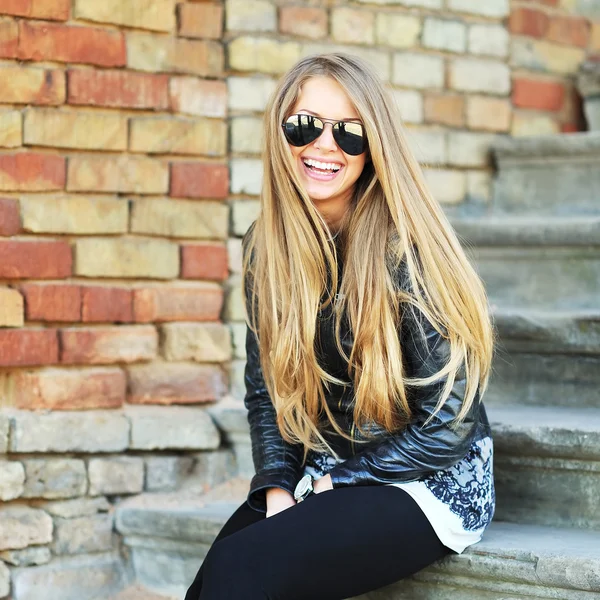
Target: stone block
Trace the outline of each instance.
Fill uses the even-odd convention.
[[[226,326],[220,323],[171,323],[161,326],[162,342],[162,354],[168,361],[183,361],[192,360],[198,362],[224,362],[231,359],[231,342],[229,332]]]
[[[425,169],[424,173],[427,184],[434,198],[442,204],[457,204],[461,202],[465,199],[466,191],[466,174],[463,172],[445,169]]]
[[[23,297],[19,291],[11,288],[0,288],[0,327],[22,327],[24,323],[24,301]]]
[[[228,206],[222,202],[206,200],[200,202],[192,200],[176,199],[153,199],[133,200],[131,219],[131,231],[135,233],[173,237],[200,239],[225,239],[228,234]]]
[[[140,287],[134,290],[134,314],[136,322],[200,321],[214,321],[219,319],[223,302],[223,289],[219,284],[210,282],[181,282],[181,283],[158,286],[157,285]]]
[[[313,39],[323,38],[327,36],[328,28],[328,13],[324,8],[297,6],[281,6],[279,9],[279,31],[284,34],[288,34]]]
[[[373,44],[375,41],[375,14],[369,11],[342,6],[332,8],[331,15],[331,36],[334,41],[343,43],[364,44]]]
[[[471,54],[492,56],[500,58],[508,57],[510,36],[505,27],[501,25],[489,24],[474,24],[469,27],[468,36],[468,50]]]
[[[0,596],[4,597],[9,595],[10,591],[10,571],[3,562],[0,562]]]
[[[143,491],[144,477],[144,460],[140,457],[120,456],[122,457],[96,458],[89,459],[88,470],[90,485],[89,494],[93,496],[99,495],[132,494]]]
[[[458,53],[463,53],[466,51],[467,39],[467,29],[464,23],[458,21],[439,19],[430,17],[425,19],[422,37],[422,45],[427,48],[442,50]]]
[[[12,424],[9,451],[23,453],[39,452],[52,453],[79,452],[117,452],[125,450],[129,444],[129,422],[121,412],[100,411],[37,413],[26,411],[13,411],[10,416]]]
[[[269,98],[275,88],[276,84],[274,80],[266,77],[251,76],[253,77],[229,76],[227,79],[227,90],[228,106],[230,110],[253,111],[264,111]]]
[[[74,16],[79,19],[134,28],[168,32],[173,31],[175,27],[175,0],[106,0],[99,2],[92,0],[76,0],[74,4]]]
[[[515,111],[513,118],[510,132],[513,137],[529,137],[553,135],[560,133],[560,126],[557,118],[551,115],[546,115],[538,113]]]
[[[31,545],[48,543],[52,541],[52,534],[53,526],[51,517],[45,511],[24,506],[0,506],[0,550],[17,549],[25,548]]]
[[[228,325],[231,331],[232,336],[233,354],[233,358],[240,359],[246,359],[246,354],[245,345],[247,324],[243,323],[229,323]]]
[[[238,275],[232,275],[227,283],[226,290],[226,294],[224,312],[224,319],[230,321],[245,321],[245,304],[241,284],[241,277]]]
[[[238,475],[236,462],[234,453],[231,448],[224,448],[212,451],[205,451],[194,454],[195,465],[194,463],[193,477],[198,479],[205,485],[211,488],[230,479]]]
[[[140,117],[130,119],[130,133],[129,146],[131,151],[144,153],[196,155],[213,156],[222,156],[226,153],[227,135],[227,126],[222,120],[198,118],[194,120],[166,118]]]
[[[10,423],[9,419],[7,415],[0,414],[0,454],[5,454],[8,450],[9,435]]]
[[[243,236],[246,232],[248,228],[258,217],[260,210],[260,202],[257,200],[236,200],[231,203],[232,211],[232,234],[239,236]]]
[[[234,158],[230,160],[231,174],[231,192],[235,194],[243,194],[259,195],[262,187],[262,180],[263,174],[262,161],[257,159]]]
[[[136,404],[187,404],[207,402],[218,400],[225,391],[224,373],[217,365],[199,365],[183,363],[156,363],[145,365],[135,365],[128,368],[129,384],[129,391],[128,402]]]
[[[491,148],[495,138],[493,134],[462,132],[456,132],[452,131],[448,133],[448,150],[449,164],[464,167],[483,167],[488,166],[491,162]]]
[[[421,93],[413,90],[406,90],[392,89],[391,92],[393,98],[399,110],[403,122],[408,123],[413,123],[418,124],[423,122],[424,109],[423,108],[423,98]]]
[[[543,40],[537,40],[529,38],[516,37],[511,40],[510,62],[512,67],[557,73],[563,75],[569,75],[577,72],[578,68],[585,59],[585,53],[583,49],[556,44]]]
[[[188,456],[149,456],[144,458],[146,467],[145,484],[145,489],[152,492],[176,490],[193,468],[194,462],[192,458]]]
[[[137,32],[130,32],[127,36],[127,66],[132,69],[157,73],[161,72],[190,74],[202,77],[220,77],[223,72],[224,59],[223,46],[220,42],[212,40],[195,40]]]
[[[177,244],[166,240],[137,238],[125,239],[103,238],[77,239],[76,244],[76,257],[75,274],[84,277],[148,278],[165,279],[175,279],[179,273],[179,253]]]
[[[296,42],[281,41],[267,38],[257,38],[246,36],[241,36],[229,42],[229,65],[231,69],[242,71],[256,71],[269,74],[280,74],[286,71],[296,63],[300,57],[300,44]]]
[[[442,9],[443,0],[358,0],[358,2],[371,4],[388,5],[399,5],[409,7],[414,7],[434,9]]]
[[[435,164],[445,164],[448,160],[447,133],[442,130],[426,129],[428,130],[414,129],[409,129],[407,132],[407,138],[412,149],[417,159],[420,163]]]
[[[23,461],[25,469],[26,478],[23,496],[29,498],[66,498],[85,495],[87,488],[87,480],[85,464],[83,460],[77,459],[62,459],[27,459]]]
[[[510,11],[509,0],[488,0],[485,2],[481,2],[478,0],[449,0],[448,8],[453,11],[462,12],[489,17],[499,18],[508,16]]]
[[[227,115],[227,85],[225,81],[211,80],[205,80],[190,76],[170,77],[169,88],[170,100],[174,112],[206,117],[223,118]]]
[[[228,242],[229,270],[232,273],[241,275],[243,268],[243,255],[242,240],[239,238],[230,238]]]
[[[392,82],[395,84],[407,87],[424,88],[442,88],[444,85],[444,61],[442,57],[406,52],[395,53],[393,57]]]
[[[39,507],[54,516],[66,519],[70,519],[78,517],[94,515],[100,512],[108,512],[112,507],[105,497],[94,497],[96,498],[85,497],[67,500],[53,501],[40,503]]]
[[[457,58],[450,64],[450,84],[453,89],[469,92],[482,92],[500,95],[506,95],[510,92],[511,86],[510,69],[506,64],[499,62],[490,60],[471,58]]]
[[[97,515],[65,519],[58,517],[54,518],[55,532],[52,547],[53,553],[58,555],[87,553],[107,551],[113,549],[113,514],[101,514]]]
[[[22,143],[22,115],[20,111],[9,110],[11,111],[0,111],[0,147],[7,148],[19,147]]]
[[[220,435],[210,416],[204,408],[180,407],[173,406],[167,407],[153,407],[131,406],[126,409],[127,416],[131,423],[131,448],[137,450],[188,449],[200,450],[218,448],[220,443]]]
[[[91,150],[121,151],[127,149],[127,141],[128,131],[127,118],[116,113],[110,114],[96,112],[74,111],[59,111],[55,109],[39,108],[25,110],[24,125],[24,144],[28,145]]]
[[[488,204],[491,198],[492,178],[490,171],[467,171],[467,189],[468,199],[474,202]]]
[[[225,6],[226,12],[226,27],[227,31],[277,31],[277,10],[275,5],[267,0],[253,0],[253,2],[247,2],[244,0],[226,0]]]
[[[230,395],[234,397],[238,401],[243,401],[246,393],[245,382],[245,373],[246,359],[242,360],[235,360],[231,361],[229,368],[230,389],[229,390]]]
[[[48,563],[51,559],[51,552],[49,548],[44,546],[37,547],[34,546],[19,550],[8,550],[0,552],[0,560],[13,566],[23,567],[39,565]]]
[[[232,151],[237,153],[260,154],[262,148],[263,126],[262,119],[254,117],[236,117],[231,119],[230,123],[231,147]]]
[[[376,15],[375,30],[375,36],[378,44],[395,48],[411,48],[418,45],[418,41],[422,28],[421,20],[416,16],[403,14],[387,13],[377,11]]]
[[[0,500],[5,501],[11,500],[17,498],[22,495],[24,489],[25,475],[25,471],[22,463],[15,461],[0,460]]]
[[[126,233],[128,229],[128,206],[126,201],[115,197],[109,198],[104,196],[82,195],[57,195],[41,197],[37,195],[22,195],[20,201],[23,229],[28,232],[43,233],[73,234],[77,235]]]
[[[98,553],[87,556],[69,556],[55,557],[49,564],[35,567],[13,569],[12,576],[14,598],[20,600],[39,600],[41,589],[45,600],[75,600],[90,599],[98,596],[99,590],[107,597],[115,595],[126,585],[128,578],[120,556],[116,553]]]

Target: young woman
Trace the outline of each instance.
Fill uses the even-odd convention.
[[[304,58],[282,78],[265,112],[264,180],[260,215],[244,238],[244,285],[249,326],[247,330],[246,396],[255,470],[247,499],[222,528],[187,594],[186,600],[343,600],[405,578],[451,552],[458,552],[478,541],[493,515],[492,440],[481,397],[487,385],[494,342],[485,292],[438,203],[431,196],[403,135],[399,116],[382,83],[366,64],[348,55],[337,53]]]

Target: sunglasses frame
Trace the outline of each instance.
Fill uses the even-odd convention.
[[[304,113],[294,113],[296,114],[289,115],[281,125],[287,142],[296,147],[300,147],[308,145],[314,142],[322,135],[325,130],[325,125],[328,123],[332,124],[332,134],[336,143],[344,153],[353,156],[358,156],[366,151],[368,146],[367,140],[363,124],[352,120],[337,120],[327,119]],[[323,126],[321,133],[311,141],[306,144],[297,145],[292,142],[287,135],[286,130],[286,125],[291,118],[300,116],[305,116],[321,122]],[[363,144],[361,150],[358,154],[354,154],[347,152],[336,138],[336,131],[335,127],[340,124],[340,123],[357,125],[361,128]]]

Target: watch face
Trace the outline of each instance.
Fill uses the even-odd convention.
[[[295,492],[294,497],[298,498],[303,496],[312,489],[312,484],[311,480],[312,478],[308,475],[302,477],[297,486]]]

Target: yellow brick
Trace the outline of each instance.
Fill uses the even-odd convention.
[[[300,57],[300,45],[295,42],[280,42],[274,39],[243,37],[238,37],[229,44],[229,61],[232,69],[244,71],[256,71],[274,74],[283,73],[293,65]]]
[[[184,323],[171,323],[161,326],[163,344],[162,353],[167,361],[183,361],[192,360],[198,362],[222,362],[231,360],[232,354],[231,334],[229,328],[221,323],[198,323],[188,322]]]
[[[21,196],[20,200],[23,229],[27,231],[39,233],[88,234],[100,234],[125,233],[128,229],[128,205],[126,199],[74,195],[60,196],[55,195],[47,196],[33,195],[29,196]]]
[[[472,96],[467,99],[467,123],[469,128],[500,132],[507,132],[510,128],[512,112],[512,103],[508,100],[482,96]]]
[[[179,249],[177,244],[164,240],[154,239],[90,238],[76,240],[75,247],[75,275],[86,277],[100,277],[133,278],[143,277],[159,279],[172,279],[177,277],[179,273]]]
[[[263,134],[263,124],[261,118],[251,117],[236,117],[231,120],[231,147],[234,152],[256,154],[260,154]]]
[[[172,237],[203,239],[226,239],[228,234],[228,208],[226,204],[220,202],[204,200],[202,202],[185,200],[163,199],[143,199],[134,201],[131,222],[131,232]]]
[[[516,137],[520,137],[544,135],[552,135],[560,132],[560,127],[557,121],[551,117],[546,115],[526,112],[516,112],[513,118],[511,130],[511,134]]]
[[[15,111],[9,110],[0,112],[0,147],[18,147],[22,145],[22,116],[20,111]]]
[[[593,51],[600,51],[600,21],[592,23],[591,40],[590,44]]]
[[[97,112],[73,112],[59,111],[52,109],[30,109],[25,112],[24,129],[24,143],[29,145],[84,149],[113,150],[127,150],[127,118],[117,114],[104,114]]]
[[[165,36],[155,35],[144,33],[128,33],[127,38],[127,67],[152,72],[165,72],[188,73],[201,76],[217,77],[223,73],[224,60],[223,49],[221,42],[213,41],[181,39]]]
[[[376,35],[377,43],[396,48],[410,48],[416,46],[421,32],[422,26],[420,19],[414,16],[399,14],[391,14],[378,12],[376,20]]]
[[[345,7],[340,7],[332,9],[331,22],[332,38],[336,41],[341,42],[356,43],[373,44],[375,39],[375,18],[374,13],[366,10],[357,10]]]
[[[135,152],[183,154],[215,156],[222,156],[226,153],[227,135],[227,130],[225,122],[217,119],[202,119],[190,120],[155,118],[132,118],[131,126],[130,149]]]
[[[24,323],[24,305],[22,295],[16,290],[8,288],[0,288],[0,327],[21,327]]]
[[[175,31],[175,0],[75,0],[75,17],[86,20],[126,26],[136,28],[160,31]]]
[[[570,75],[577,72],[579,66],[585,58],[586,53],[584,49],[555,44],[541,40],[535,40],[524,38],[516,38],[512,41],[511,62],[514,67],[520,67],[535,70],[541,70]]]
[[[67,187],[69,191],[110,192],[149,194],[163,194],[168,191],[169,175],[167,163],[144,157],[123,155],[115,156],[83,155],[69,158]]]

